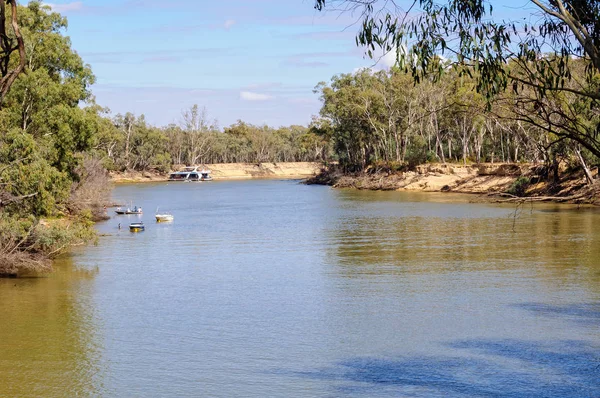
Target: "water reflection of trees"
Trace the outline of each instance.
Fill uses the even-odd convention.
[[[523,267],[530,267],[548,276],[566,281],[574,277],[592,279],[596,281],[600,280],[600,265],[597,261],[600,256],[600,230],[594,227],[595,222],[600,221],[600,215],[590,211],[567,211],[547,212],[527,209],[521,213],[516,221],[514,230],[512,217],[481,218],[401,217],[373,217],[368,214],[340,218],[337,223],[328,230],[328,239],[335,262],[348,277],[357,274],[385,274],[411,272],[437,272],[489,270],[502,270]]]
[[[100,347],[94,309],[89,296],[90,286],[97,270],[76,269],[70,258],[64,258],[55,266],[57,272],[45,278],[0,279],[0,396],[35,396],[52,397],[75,396],[99,396],[100,372],[99,366]]]

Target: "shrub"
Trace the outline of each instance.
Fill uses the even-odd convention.
[[[514,181],[511,186],[508,190],[508,194],[509,193],[516,196],[524,196],[526,192],[527,187],[530,185],[530,179],[526,177],[521,176]]]

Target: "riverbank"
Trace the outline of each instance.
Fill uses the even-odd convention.
[[[324,170],[318,175],[307,180],[307,184],[319,184],[328,185],[338,188],[350,188],[374,190],[395,190],[437,192],[452,192],[488,196],[497,201],[550,201],[580,203],[597,203],[600,189],[597,182],[590,186],[582,172],[563,172],[557,184],[550,183],[541,166],[526,164],[480,164],[474,165],[436,164],[417,165],[414,171],[398,172],[370,170],[362,173],[345,174],[335,170]],[[594,176],[598,175],[596,169]]]
[[[20,276],[45,274],[52,271],[52,260],[58,255],[67,251],[72,247],[95,242],[98,236],[94,227],[94,222],[108,218],[105,213],[96,218],[89,212],[84,214],[54,218],[48,218],[36,220],[27,225],[27,231],[25,236],[19,234],[16,225],[12,225],[11,231],[4,230],[0,247],[0,278],[5,277],[15,278]],[[27,222],[21,219],[21,223]]]
[[[210,170],[214,180],[223,180],[246,179],[261,178],[290,179],[301,179],[313,177],[319,173],[323,168],[323,164],[318,162],[280,162],[278,163],[232,163],[210,164],[201,165],[204,168]],[[110,177],[113,182],[118,183],[160,182],[168,180],[168,173],[162,173],[154,171],[128,171],[126,172],[114,172],[110,173]],[[174,167],[177,171],[180,167]]]

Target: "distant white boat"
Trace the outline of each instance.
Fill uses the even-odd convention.
[[[168,222],[173,221],[174,218],[172,214],[168,212],[159,212],[157,207],[157,210],[155,216],[157,222]]]
[[[183,181],[187,182],[196,181],[212,181],[211,171],[206,169],[200,169],[199,171],[199,167],[191,166],[193,167],[185,167],[184,170],[171,173],[169,177],[169,181]]]

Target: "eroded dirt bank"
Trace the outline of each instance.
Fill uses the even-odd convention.
[[[523,199],[545,201],[561,201],[594,203],[599,196],[600,183],[596,178],[594,184],[589,185],[581,172],[563,172],[557,182],[551,180],[542,166],[526,164],[488,164],[466,165],[444,164],[428,164],[417,166],[414,171],[395,172],[371,170],[367,172],[355,174],[344,174],[334,170],[324,170],[321,174],[309,179],[307,183],[331,185],[337,188],[351,188],[377,190],[403,190],[433,192],[454,192],[494,196],[500,201],[518,201]],[[594,173],[597,178],[597,169]]]

